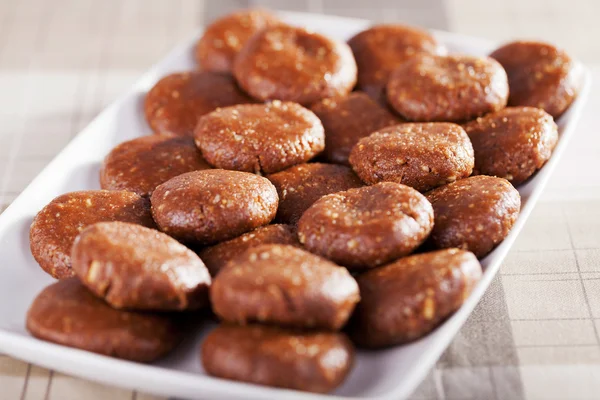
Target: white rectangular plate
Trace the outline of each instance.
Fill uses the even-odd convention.
[[[58,371],[109,384],[162,395],[188,398],[317,399],[367,398],[396,400],[408,397],[433,365],[458,331],[483,295],[526,220],[572,135],[590,86],[589,72],[582,66],[581,94],[569,110],[559,121],[560,140],[550,161],[533,179],[519,188],[523,202],[521,214],[507,239],[482,261],[485,271],[483,278],[461,309],[430,335],[409,345],[373,352],[359,352],[355,367],[345,383],[331,395],[317,395],[222,380],[206,376],[199,359],[199,345],[204,334],[212,328],[208,322],[189,336],[188,340],[166,359],[151,366],[115,359],[38,340],[30,336],[25,329],[26,312],[34,297],[53,280],[42,271],[30,255],[28,237],[29,227],[35,213],[56,196],[69,191],[98,188],[98,171],[103,158],[116,144],[151,132],[143,117],[142,106],[144,93],[161,77],[171,72],[194,68],[192,49],[196,36],[175,50],[143,76],[132,89],[103,112],[62,151],[22,193],[0,217],[0,352]],[[346,40],[369,25],[369,21],[298,13],[282,13],[282,17],[289,23],[306,27],[341,40]],[[445,32],[435,32],[436,37],[452,51],[481,55],[488,54],[495,44],[481,40]]]

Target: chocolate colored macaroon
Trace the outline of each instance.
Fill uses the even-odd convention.
[[[195,140],[205,159],[214,167],[240,171],[263,173],[274,173],[294,165],[308,161],[324,149],[324,129],[319,119],[309,110],[295,103],[276,100],[267,104],[241,105],[219,109],[201,118],[195,130]]]
[[[151,196],[152,214],[156,222],[162,231],[177,239],[191,244],[206,245],[230,239],[269,223],[275,216],[278,203],[277,190],[267,179],[253,174],[235,171],[219,170],[214,169],[191,172],[180,175],[157,187]]]
[[[274,224],[261,227],[230,240],[199,250],[198,254],[209,270],[212,276],[216,276],[225,266],[231,260],[250,249],[265,244],[280,244],[285,245],[300,246],[295,229],[291,225],[278,224]]]
[[[30,246],[32,255],[44,271],[58,279],[68,278],[74,276],[71,266],[71,248],[76,237],[84,228],[97,222],[118,221],[133,223],[149,227],[155,227],[150,210],[150,205],[149,201],[132,192],[124,191],[89,190],[67,193],[55,198],[34,217],[30,230]]]
[[[255,102],[239,89],[231,75],[208,72],[189,71],[170,74],[160,79],[146,95],[144,106],[145,117],[150,126],[155,133],[171,134],[179,136],[192,136],[197,122],[200,117],[220,107],[225,107],[238,104],[251,103]]]
[[[27,314],[26,321],[27,330],[36,338],[108,356],[139,362],[151,362],[164,356],[181,341],[183,328],[177,316],[166,314],[139,313],[119,310],[113,308],[87,290],[77,278],[70,278],[55,283],[45,288],[34,300]]]
[[[423,195],[408,186],[391,182],[386,182],[337,193],[325,196],[316,202],[303,214],[298,223],[298,234],[300,242],[310,251],[329,259],[352,270],[362,270],[373,268],[409,254],[417,248],[428,236],[433,226],[433,211],[431,205]]]
[[[319,332],[292,330],[260,325],[241,326],[231,325],[221,325],[208,334],[202,345],[201,356],[204,369],[212,376],[263,385],[321,393],[330,392],[343,382],[353,366],[354,354],[353,346],[344,334],[331,332]]]
[[[226,15],[214,21],[207,26],[195,49],[195,58],[202,70],[206,71],[221,72],[231,72],[234,59],[251,36],[257,32],[267,27],[276,25],[280,22],[277,17],[264,10],[256,9],[249,9],[240,11]]]
[[[390,76],[387,86],[387,99],[394,109],[407,120],[418,121],[463,122],[506,107],[509,93],[509,87],[506,73],[500,64],[492,58],[461,55],[438,56],[432,55],[419,55],[399,66]]]
[[[397,24],[384,24],[373,26],[357,34],[348,41],[358,65],[358,88],[379,102],[385,105],[385,87],[392,71],[406,61],[419,54],[444,54],[446,49],[428,32],[418,28]]]
[[[343,327],[360,298],[356,282],[347,270],[313,254],[293,246],[270,244],[252,248],[229,262],[214,279],[210,292],[210,297],[214,313],[224,321],[241,324],[256,322],[292,327],[331,330],[338,330]]]
[[[576,64],[566,52],[546,43],[527,41],[516,41],[504,45],[493,52],[490,56],[495,59],[503,66],[507,73],[510,89],[510,95],[508,103],[511,106],[529,106],[543,109],[555,118],[560,117],[578,95],[580,74]]]
[[[465,301],[481,278],[482,268],[473,253],[457,249],[447,249],[438,251],[413,255],[357,276],[361,294],[361,301],[357,307],[350,324],[349,330],[351,339],[360,347],[379,348],[402,344],[421,338],[430,332],[459,308]]]
[[[211,281],[207,268],[196,254],[169,236],[156,230],[132,224],[120,222],[104,222],[89,226],[80,233],[73,244],[71,256],[73,270],[87,288],[115,308],[146,310],[185,310],[201,308],[208,303],[208,291]]]
[[[279,197],[279,204],[276,221],[289,224],[296,224],[304,212],[316,201],[325,195],[363,186],[362,182],[349,167],[339,165],[318,163],[296,165],[283,171],[266,176],[277,189]]]
[[[355,84],[357,71],[355,61],[350,49],[346,44],[302,28],[285,25],[280,25],[264,29],[249,39],[234,61],[233,71],[239,85],[254,98],[264,101],[277,99],[296,102],[305,105],[309,105],[323,98],[349,94]]]
[[[311,109],[319,118],[323,124],[325,131],[325,149],[324,154],[327,160],[333,163],[349,164],[348,158],[352,148],[359,140],[380,129],[403,122],[401,118],[394,115],[385,107],[377,103],[366,94],[361,92],[354,92],[345,97],[328,98],[314,104]]]
[[[474,174],[496,176],[506,179],[516,186],[527,180],[548,161],[558,141],[558,128],[552,117],[541,109],[530,107],[511,107],[487,115],[469,123],[464,126],[474,148],[475,160]]]
[[[518,217],[521,203],[519,192],[505,179],[481,175],[468,178],[440,187],[426,194],[427,199],[431,202],[434,211],[435,221],[428,244],[436,248],[459,248],[473,252],[479,258],[485,256],[507,236]]]
[[[142,196],[149,196],[157,186],[176,176],[192,171],[212,168],[202,157],[200,152],[196,147],[192,138],[167,135],[151,135],[137,138],[120,144],[111,151],[105,159],[100,172],[100,184],[103,189],[114,190],[126,190],[134,192]]]
[[[467,177],[471,174],[474,164],[474,151],[468,136],[461,126],[451,123],[408,123],[382,129],[361,140],[354,146],[349,159],[353,169],[356,173],[365,183],[370,184],[385,181],[401,183],[412,187],[419,191],[423,192],[438,186]]]

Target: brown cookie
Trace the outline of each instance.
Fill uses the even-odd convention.
[[[260,227],[228,241],[222,242],[210,247],[204,248],[197,253],[206,265],[212,276],[216,276],[228,262],[241,254],[247,250],[263,244],[278,244],[300,246],[295,229],[291,225],[276,224]]]
[[[298,234],[300,242],[310,251],[354,270],[360,270],[375,267],[411,253],[427,238],[433,226],[433,210],[424,196],[410,187],[396,183],[386,182],[374,185],[328,195],[317,201],[303,214],[298,223]]]
[[[330,392],[342,383],[353,366],[354,350],[352,345],[345,335],[332,332],[306,332],[259,325],[242,326],[222,325],[212,331],[203,342],[201,352],[202,364],[208,374],[222,378],[284,388],[322,393]]]
[[[169,236],[156,230],[132,224],[120,222],[105,222],[92,225],[83,230],[76,239],[72,248],[72,268],[83,284],[96,295],[116,308],[147,310],[177,310],[198,309],[208,303],[208,290],[211,280],[208,270],[196,254]]]
[[[486,255],[507,236],[518,216],[520,211],[520,196],[518,191],[505,179],[481,175],[461,180],[438,188],[426,194],[433,207],[435,218],[434,226],[428,243],[437,248],[449,248],[454,247],[472,251],[479,259]]]
[[[386,108],[380,105],[370,98],[366,93],[354,92],[345,97],[329,98],[314,104],[310,109],[320,118],[325,130],[325,156],[330,162],[349,165],[348,157],[353,146],[362,138],[382,128],[404,122],[401,118],[395,116]]]
[[[257,322],[293,327],[338,330],[345,324],[360,298],[356,282],[346,269],[299,248],[287,245],[269,244],[253,248],[230,261],[215,278],[210,290],[210,297],[214,312],[224,321],[242,324]]]
[[[174,316],[166,314],[137,313],[113,309],[107,304],[90,293],[77,278],[70,278],[55,283],[47,287],[36,297],[27,314],[26,329],[37,338],[55,343],[113,357],[140,362],[151,362],[165,355],[180,342],[183,331],[181,324]]]
[[[461,306],[481,278],[482,268],[473,253],[457,249],[448,249],[432,252],[419,254],[403,258],[391,264],[360,274],[357,279],[360,287],[361,301],[357,307],[350,324],[350,336],[357,345],[372,348],[378,348],[401,344],[418,339],[429,333]]]
[[[363,186],[362,182],[349,167],[331,164],[313,163],[309,164],[300,164],[280,172],[266,176],[276,187],[279,197],[279,205],[275,221],[295,225],[305,211],[316,201],[325,195]]]
[[[509,93],[509,87],[506,73],[500,64],[492,58],[461,55],[440,56],[430,55],[419,55],[404,63],[391,73],[387,86],[387,99],[394,109],[407,120],[453,122],[467,121],[490,112],[498,111],[506,106]]]
[[[507,72],[510,89],[509,106],[531,106],[543,109],[555,118],[560,117],[577,96],[579,88],[579,73],[574,62],[567,53],[549,44],[538,42],[519,41],[506,44],[493,52],[490,56],[498,61]]]
[[[474,164],[474,151],[468,136],[461,126],[451,123],[408,123],[382,129],[359,141],[352,150],[349,160],[353,169],[360,178],[368,184],[384,181],[390,181],[404,184],[423,192],[438,186],[467,177],[471,174]]]
[[[212,167],[203,159],[192,138],[167,135],[151,135],[138,138],[122,143],[114,148],[105,159],[100,174],[100,184],[103,189],[114,190],[126,190],[134,192],[142,196],[149,196],[157,186],[178,175],[195,170],[208,169]]]
[[[507,179],[515,186],[525,181],[548,161],[558,140],[558,128],[552,117],[541,109],[530,107],[510,107],[505,109],[479,118],[469,123],[464,126],[474,148],[475,162],[474,174],[497,176]]]
[[[429,32],[418,28],[395,24],[375,25],[351,38],[348,42],[352,50],[358,66],[358,88],[367,93],[375,100],[385,103],[385,86],[392,71],[404,62],[419,54],[444,54],[445,50]]]
[[[152,214],[161,230],[181,241],[199,244],[210,244],[230,239],[261,226],[268,224],[275,216],[278,203],[276,188],[265,178],[253,174],[235,171],[219,170],[202,170],[180,175],[157,187],[151,196]]]
[[[302,28],[283,25],[277,25],[263,30],[249,39],[235,60],[233,71],[239,85],[254,98],[265,101],[277,99],[297,102],[304,105],[309,105],[323,98],[349,94],[356,82],[356,64],[350,48],[346,44]]]
[[[255,102],[239,89],[231,75],[208,72],[182,72],[171,74],[159,80],[151,90],[146,95],[144,107],[146,119],[154,132],[159,133],[172,134],[180,136],[192,136],[197,122],[201,116],[221,107]]]
[[[30,230],[30,243],[31,253],[43,270],[58,279],[68,278],[74,276],[71,266],[71,247],[77,235],[87,226],[98,222],[117,221],[128,222],[150,227],[155,226],[152,218],[149,201],[132,192],[124,191],[89,190],[68,193],[55,198],[34,217]]]
[[[324,129],[319,119],[312,112],[296,103],[275,101],[266,104],[242,105],[219,109],[201,118],[195,130],[195,140],[205,159],[212,165],[219,168],[249,172],[274,173],[299,163],[306,162],[324,149]]]
[[[229,14],[216,20],[207,26],[195,49],[195,57],[202,70],[206,71],[223,72],[231,72],[234,59],[251,36],[255,33],[267,27],[278,24],[279,20],[275,16],[264,10],[254,9],[249,9]]]

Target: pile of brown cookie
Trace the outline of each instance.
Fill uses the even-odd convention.
[[[399,25],[378,25],[357,34],[346,44],[304,29],[286,25],[267,12],[254,10],[228,15],[209,26],[195,48],[199,70],[172,74],[161,79],[146,95],[145,114],[154,134],[120,144],[106,156],[99,179],[103,189],[68,193],[54,199],[34,218],[30,234],[32,254],[44,270],[60,281],[46,288],[34,301],[27,318],[27,327],[34,336],[65,345],[130,360],[151,362],[177,346],[189,321],[208,316],[200,310],[211,309],[222,323],[205,338],[200,352],[204,369],[213,376],[320,393],[332,390],[344,380],[353,365],[354,347],[378,348],[402,344],[425,336],[460,307],[482,276],[479,261],[505,238],[519,215],[520,197],[514,186],[527,181],[550,157],[559,137],[555,121],[569,106],[578,92],[574,62],[563,52],[548,44],[518,41],[499,48],[488,57],[450,54],[428,32]]]

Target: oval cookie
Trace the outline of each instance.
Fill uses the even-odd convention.
[[[322,393],[330,392],[342,383],[350,371],[354,361],[354,349],[346,336],[340,333],[326,332],[304,332],[259,325],[242,326],[228,325],[221,325],[208,334],[202,345],[202,364],[208,374],[222,378],[290,389]]]
[[[401,344],[415,340],[429,333],[462,305],[481,277],[482,273],[480,264],[472,253],[457,249],[449,249],[439,251],[419,254],[403,258],[391,264],[367,272],[357,277],[362,298],[353,317],[350,328],[350,334],[353,341],[362,347],[377,348]]]
[[[356,282],[347,270],[317,256],[293,246],[270,244],[257,247],[249,250],[232,260],[228,264],[215,278],[210,293],[211,300],[215,314],[225,321],[243,324],[251,322],[259,322],[293,327],[338,330],[345,324],[356,304],[360,299]]]
[[[173,315],[163,314],[138,313],[114,309],[93,295],[75,277],[54,283],[43,290],[35,299],[28,311],[26,321],[27,330],[37,338],[67,346],[122,359],[141,362],[151,362],[164,356],[181,341],[183,331],[181,323]]]
[[[172,238],[156,230],[121,222],[105,222],[89,226],[80,233],[73,244],[71,256],[73,269],[79,278],[92,292],[115,308],[147,310],[178,310],[197,309],[208,304],[208,291],[211,281],[207,268],[196,254]]]
[[[299,240],[308,250],[354,270],[362,270],[375,267],[411,253],[427,238],[433,226],[433,211],[429,202],[417,191],[407,186],[391,182],[385,182],[374,185],[331,194],[323,197],[311,206],[301,217],[298,224],[298,232]]]
[[[433,207],[435,218],[434,227],[428,242],[436,248],[446,248],[455,247],[471,251],[479,258],[486,255],[508,235],[520,212],[520,193],[505,179],[480,175],[461,180],[438,188],[426,194]]]
[[[368,184],[386,181],[401,183],[412,187],[419,191],[426,191],[435,187],[467,177],[471,174],[474,164],[474,154],[472,145],[464,129],[458,125],[450,123],[412,123],[398,125],[382,129],[359,141],[352,150],[349,160],[354,170],[361,179]]]
[[[240,52],[234,63],[234,74],[241,87],[254,98],[264,101],[276,99],[295,102],[305,105],[309,105],[323,98],[349,94],[356,82],[356,64],[350,48],[346,44],[302,28],[280,25],[262,30],[251,38]]]
[[[155,227],[150,210],[149,201],[132,192],[124,191],[89,190],[69,193],[56,197],[34,217],[30,230],[30,248],[33,256],[44,271],[58,279],[74,276],[71,266],[71,247],[77,235],[86,227],[97,222],[116,221],[135,223],[149,227]]]
[[[179,240],[190,243],[203,245],[231,239],[244,233],[269,223],[275,216],[278,203],[277,189],[265,178],[244,172],[221,170],[203,170],[180,175],[157,187],[151,196],[152,215],[162,231]]]

